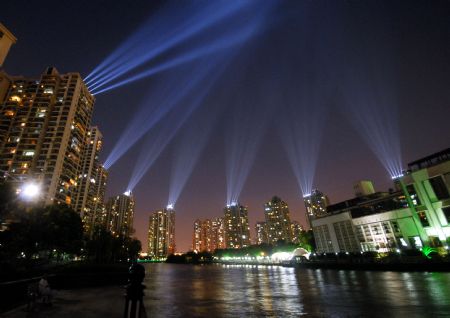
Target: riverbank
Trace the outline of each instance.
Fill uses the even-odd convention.
[[[380,271],[417,272],[450,272],[450,263],[444,262],[434,262],[412,263],[343,263],[305,262],[300,263],[295,263],[281,264],[284,266],[311,269],[324,269],[347,270],[372,271]]]
[[[124,263],[118,264],[96,264],[76,262],[53,268],[45,272],[48,276],[49,283],[52,289],[63,290],[115,285],[125,285],[127,281],[129,264]],[[27,289],[29,285],[38,283],[42,276],[38,276],[28,277],[17,280],[13,280],[0,283],[0,293],[2,297],[0,304],[0,313],[18,306],[27,302]]]
[[[22,305],[1,314],[1,316],[6,318],[37,317],[46,317],[50,318],[54,317],[75,318],[83,317],[84,318],[109,317],[122,317],[124,306],[124,291],[123,287],[117,286],[110,286],[107,288],[87,288],[71,290],[56,290],[52,306],[47,306],[38,304],[33,312],[27,312],[27,305]]]

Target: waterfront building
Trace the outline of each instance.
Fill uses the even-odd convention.
[[[151,214],[149,218],[148,241],[148,255],[153,258],[160,259],[164,259],[169,255],[175,253],[175,211],[172,209],[161,209]]]
[[[224,218],[220,217],[216,218],[211,221],[211,251],[213,251],[217,249],[222,249],[226,248],[225,241],[225,227]]]
[[[289,210],[288,205],[278,197],[274,196],[270,201],[264,204],[264,209],[267,231],[267,237],[268,243],[272,245],[276,245],[278,241],[292,242],[292,237],[291,224]]]
[[[241,248],[246,247],[250,245],[250,231],[248,217],[248,213],[247,208],[237,203],[238,204],[228,205],[224,210],[225,234],[226,248]]]
[[[292,221],[291,224],[292,242],[296,244],[299,244],[300,242],[300,238],[304,230],[303,226],[297,221]]]
[[[327,213],[327,207],[329,203],[328,197],[319,190],[315,189],[308,195],[304,197],[304,201],[305,205],[307,218],[309,223],[309,226],[312,227],[312,222],[311,224],[312,219],[325,216]]]
[[[134,232],[133,228],[133,224],[135,204],[134,198],[131,192],[126,192],[126,193],[110,198],[107,202],[106,206],[107,214],[105,222],[106,224],[106,229],[116,236],[122,235],[120,236],[130,237]]]
[[[269,244],[267,227],[267,223],[265,222],[257,222],[255,225],[255,229],[256,237],[255,244],[259,245],[260,244]]]
[[[73,207],[75,197],[78,190],[79,178],[82,173],[83,155],[88,141],[91,119],[95,100],[78,73],[59,74],[55,67],[50,67],[37,79],[18,77],[9,77],[10,81],[6,80],[8,87],[4,100],[0,107],[0,170],[4,179],[10,181],[16,188],[19,193],[27,183],[39,188],[39,195],[35,200],[44,204],[65,203]]]
[[[215,249],[212,244],[212,223],[210,219],[201,220],[197,219],[194,223],[193,243],[192,248],[194,251],[203,252],[211,252]]]
[[[408,171],[402,176],[395,180],[397,190],[388,192],[378,192],[348,200],[327,207],[327,215],[312,220],[313,230],[318,252],[392,251],[415,248],[419,249],[425,246],[448,248],[450,241],[450,149],[445,150],[408,164]]]
[[[99,153],[102,146],[102,135],[97,127],[91,127],[88,135],[87,146],[85,147],[78,184],[78,189],[74,202],[73,207],[75,211],[79,212],[83,220],[85,231],[90,237],[95,226],[101,226],[105,209],[104,200],[107,177],[107,172],[99,162]]]

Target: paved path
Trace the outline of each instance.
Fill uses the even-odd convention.
[[[72,318],[115,317],[123,317],[124,303],[124,288],[116,286],[107,286],[100,288],[66,290],[56,291],[53,301],[53,305],[49,307],[39,304],[34,312],[26,312],[26,306],[22,306],[0,315],[2,317],[8,318],[29,317],[57,317]]]

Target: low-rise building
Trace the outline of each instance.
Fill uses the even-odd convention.
[[[377,192],[366,195],[362,195],[327,207],[327,214],[312,220],[312,226],[316,244],[316,251],[320,253],[335,252],[377,251],[384,252],[426,246],[448,248],[450,240],[450,149],[445,150],[409,164],[408,170],[405,174],[394,181],[396,190],[385,192]]]

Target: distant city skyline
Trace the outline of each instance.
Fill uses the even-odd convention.
[[[258,29],[258,35],[238,49],[230,49],[237,57],[228,63],[227,70],[204,98],[202,106],[193,113],[198,125],[184,126],[179,117],[168,117],[171,121],[161,121],[151,133],[170,131],[170,127],[180,127],[133,190],[136,204],[134,218],[136,235],[146,247],[149,217],[152,211],[167,205],[175,154],[184,136],[207,120],[215,123],[197,159],[176,203],[176,235],[177,251],[187,251],[192,244],[192,225],[196,218],[211,219],[223,216],[223,208],[227,203],[227,167],[230,152],[225,141],[239,141],[240,131],[233,140],[231,123],[242,123],[241,129],[244,133],[261,132],[250,164],[241,175],[248,174],[243,183],[238,199],[247,207],[251,237],[255,238],[254,225],[264,217],[264,203],[275,195],[280,196],[289,206],[291,219],[306,226],[305,208],[298,178],[302,171],[293,172],[291,155],[286,154],[277,126],[280,118],[260,108],[258,113],[234,112],[244,104],[259,106],[262,100],[270,105],[276,115],[283,109],[282,89],[288,90],[288,102],[299,103],[300,99],[294,99],[299,88],[296,83],[307,83],[314,88],[310,92],[325,98],[328,109],[324,116],[320,112],[321,139],[312,187],[319,189],[334,203],[354,197],[353,185],[360,180],[372,180],[375,190],[386,191],[394,185],[377,148],[367,141],[380,139],[354,124],[354,117],[347,115],[355,106],[347,108],[349,99],[359,106],[361,98],[377,96],[376,92],[369,92],[352,77],[339,77],[342,65],[335,62],[343,57],[348,62],[354,61],[354,52],[361,57],[363,65],[370,65],[375,69],[388,69],[393,73],[383,82],[373,72],[366,76],[378,84],[378,91],[386,103],[380,111],[370,115],[387,115],[396,113],[398,134],[392,136],[400,141],[403,168],[410,162],[449,147],[450,126],[447,121],[450,116],[450,62],[448,58],[450,29],[450,4],[443,2],[428,2],[394,3],[387,1],[368,3],[336,3],[332,4],[280,1],[272,10],[263,28]],[[130,3],[124,11],[122,3],[111,3],[106,12],[102,3],[90,3],[86,11],[86,4],[74,2],[69,4],[53,1],[46,3],[19,1],[2,4],[2,22],[17,39],[2,67],[9,75],[36,78],[52,65],[63,74],[79,72],[84,78],[113,51],[133,35],[141,24],[152,14],[158,18],[164,2]],[[101,94],[96,97],[92,124],[98,126],[103,136],[100,163],[105,161],[138,110],[163,100],[158,92],[172,91],[173,79],[189,79],[190,74],[199,73],[179,67]],[[138,142],[108,170],[108,183],[105,196],[110,197],[125,192],[143,145]],[[192,96],[180,99],[187,103],[205,93],[198,88]],[[176,50],[158,56],[161,61],[167,61],[176,56]],[[177,47],[181,50],[197,49],[193,40]],[[221,111],[213,110],[217,118],[210,118],[205,110],[219,104]],[[239,32],[245,26],[231,25],[229,31]],[[69,23],[68,19],[75,12],[83,12]],[[329,38],[341,39],[339,46]],[[311,116],[304,120],[317,120]],[[299,72],[307,67],[308,72]]]

